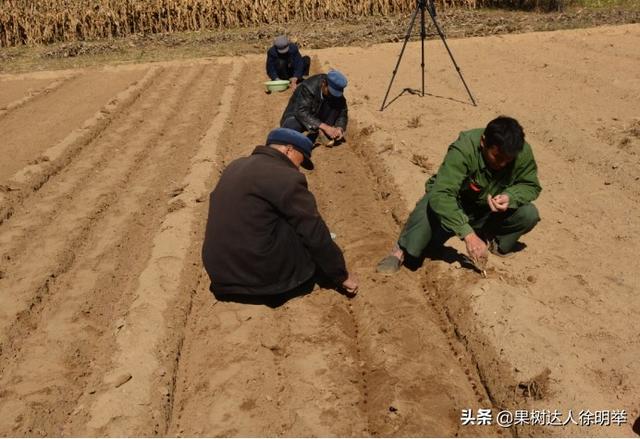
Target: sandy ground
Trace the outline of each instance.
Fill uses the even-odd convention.
[[[400,44],[313,51],[316,68],[340,67],[349,77],[350,124],[347,145],[315,151],[316,170],[306,174],[320,208],[361,282],[361,294],[353,300],[321,288],[276,308],[215,301],[199,259],[208,195],[225,165],[260,143],[278,120],[290,92],[266,96],[261,90],[263,58],[252,56],[0,76],[0,258],[0,435],[355,436],[502,436],[541,435],[630,436],[640,409],[640,337],[638,281],[640,145],[640,24],[593,29],[454,40],[448,42],[479,105],[473,107],[440,41],[427,42],[427,97],[399,93],[406,87],[420,88],[420,44],[409,44],[384,113],[379,111]],[[543,221],[523,240],[527,248],[512,259],[492,259],[487,280],[460,264],[461,243],[452,239],[443,260],[429,260],[419,269],[384,278],[374,272],[375,263],[389,250],[403,222],[458,131],[481,126],[500,113],[519,118],[536,155],[544,191],[537,202]],[[577,422],[557,427],[462,426],[462,409],[559,410],[564,423],[571,409]],[[620,426],[576,425],[583,411],[626,411],[626,422]]]

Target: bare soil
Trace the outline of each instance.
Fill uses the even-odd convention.
[[[420,87],[420,44],[409,44],[390,95],[393,101],[383,112],[379,111],[400,47],[398,43],[310,50],[316,71],[336,67],[347,73],[351,121],[346,144],[314,151],[315,170],[306,174],[321,211],[361,284],[361,293],[353,300],[320,287],[277,308],[215,301],[199,258],[209,193],[227,163],[250,152],[276,124],[290,92],[268,95],[263,92],[263,56],[252,55],[0,75],[0,151],[0,326],[0,434],[6,436],[518,436],[630,436],[640,410],[638,288],[640,133],[637,105],[640,94],[640,24],[598,28],[453,39],[448,42],[479,105],[473,107],[440,40],[427,41],[427,97],[399,93],[406,87]],[[375,263],[388,252],[405,218],[460,130],[481,126],[500,113],[519,118],[537,157],[544,192],[537,202],[543,221],[523,239],[526,249],[510,259],[491,258],[487,280],[461,262],[461,242],[450,240],[446,252],[418,269],[387,277],[374,273]],[[512,427],[461,425],[462,409],[571,410],[626,410],[628,421],[620,426]]]

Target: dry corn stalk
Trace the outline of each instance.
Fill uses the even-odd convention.
[[[412,12],[416,5],[416,0],[0,0],[0,47],[28,44],[44,44],[121,37],[141,33],[159,33],[218,29],[295,21],[307,21],[319,19],[350,18],[359,16],[390,15]],[[459,0],[436,0],[442,7],[458,4]],[[469,5],[475,5],[475,0],[461,0]]]

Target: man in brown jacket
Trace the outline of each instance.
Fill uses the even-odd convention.
[[[253,296],[275,295],[289,292],[308,282],[318,271],[338,288],[342,288],[349,294],[355,294],[358,286],[354,278],[349,275],[342,252],[332,239],[329,230],[318,212],[314,196],[308,191],[306,178],[298,168],[314,169],[311,160],[312,142],[305,136],[291,129],[277,128],[269,133],[265,146],[257,146],[251,155],[232,161],[224,171],[215,189],[211,194],[209,212],[202,254],[204,265],[211,280],[211,289],[217,297],[244,295]]]

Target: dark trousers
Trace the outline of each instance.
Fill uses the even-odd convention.
[[[220,302],[234,302],[246,304],[265,305],[274,308],[279,307],[291,299],[311,293],[316,285],[326,289],[335,289],[341,292],[341,287],[329,278],[321,270],[317,269],[315,273],[310,278],[291,290],[283,293],[268,295],[229,294],[222,294],[214,292],[213,285],[209,289]]]
[[[537,208],[531,202],[514,209],[509,209],[504,212],[494,213],[490,211],[466,212],[470,220],[470,225],[479,236],[484,239],[495,239],[501,252],[506,253],[511,251],[520,237],[533,229],[540,219]],[[400,247],[411,256],[418,258],[422,257],[427,248],[435,250],[443,246],[446,241],[454,235],[453,233],[442,226],[439,216],[429,206],[429,196],[427,193],[417,204],[407,221],[401,233],[398,243]]]
[[[293,65],[289,62],[289,58],[278,57],[276,67],[277,74],[279,79],[289,79],[293,77],[294,71]],[[310,68],[310,61],[311,61],[309,56],[303,56],[302,58],[304,67],[303,72],[303,76],[308,76]]]
[[[318,114],[316,116],[320,121],[330,126],[334,126],[341,110],[332,107],[326,98],[319,110]],[[298,120],[295,116],[290,116],[282,122],[282,127],[292,129],[301,133],[306,131],[306,129]],[[308,131],[307,136],[311,141],[315,143],[319,133],[318,131]]]

